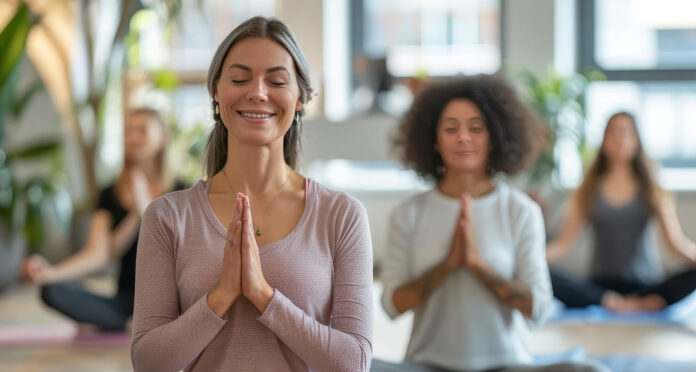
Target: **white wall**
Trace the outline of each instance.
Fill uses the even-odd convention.
[[[528,0],[522,1],[506,0],[506,10],[503,21],[504,41],[504,63],[510,63],[513,71],[523,67],[529,69],[537,75],[545,75],[549,66],[554,61],[554,0]]]
[[[322,0],[276,0],[276,17],[286,23],[293,31],[304,52],[310,67],[312,84],[317,93],[321,93],[323,77],[322,73],[323,65],[323,11]],[[322,116],[323,111],[322,96],[320,95],[313,97],[307,108],[308,117]]]
[[[391,151],[390,140],[398,124],[397,118],[381,114],[354,118],[343,122],[330,122],[321,118],[306,122],[303,133],[303,148],[301,160],[301,170],[310,177],[318,177],[308,172],[309,166],[315,160],[346,159],[360,161],[380,161],[397,160]],[[362,202],[366,209],[369,217],[373,244],[374,262],[378,264],[384,254],[389,217],[393,209],[401,202],[416,192],[391,191],[364,191],[346,190]]]

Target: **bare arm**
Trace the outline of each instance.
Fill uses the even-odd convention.
[[[112,232],[110,236],[111,252],[114,257],[120,256],[124,251],[130,247],[137,237],[139,232],[141,218],[152,199],[148,182],[142,170],[138,168],[133,168],[129,174],[129,182],[126,182],[128,192],[126,207],[129,210],[127,215]]]
[[[129,247],[133,244],[138,235],[141,217],[140,214],[134,211],[130,211],[126,217],[110,232],[110,253],[112,257],[118,257]]]
[[[455,228],[448,256],[443,260],[417,278],[396,289],[393,294],[392,299],[394,308],[400,314],[404,312],[421,306],[429,297],[457,268],[461,266],[461,260],[462,256],[461,247],[463,243],[463,237],[461,228],[455,227]]]
[[[502,302],[519,311],[524,317],[533,321],[539,321],[542,317],[546,299],[551,296],[550,282],[548,276],[548,270],[544,255],[544,232],[543,219],[540,208],[535,204],[521,207],[513,216],[517,247],[515,255],[516,267],[514,276],[508,279],[499,274],[484,260],[480,258],[472,222],[473,218],[471,204],[471,195],[465,194],[461,197],[462,209],[458,227],[462,237],[460,263],[471,273]]]
[[[395,309],[400,313],[416,308],[423,304],[434,291],[441,286],[447,277],[456,269],[448,265],[446,261],[442,262],[433,267],[418,278],[396,289],[393,295],[393,301]]]
[[[43,278],[36,281],[40,283],[49,283],[73,280],[91,273],[105,266],[109,260],[109,241],[108,237],[110,232],[111,218],[110,214],[103,210],[96,210],[92,217],[90,230],[87,243],[79,252],[67,258],[55,266],[50,266],[45,269]]]
[[[469,271],[475,276],[501,301],[518,310],[527,318],[532,317],[533,299],[531,289],[526,284],[511,280],[506,279],[498,274],[490,267],[484,264],[477,265],[479,266],[469,268]]]
[[[696,266],[696,244],[685,235],[680,225],[676,211],[676,205],[672,196],[666,196],[661,201],[659,209],[656,215],[659,227],[663,236],[668,249],[684,259],[691,265]]]
[[[566,256],[570,250],[577,241],[583,228],[584,222],[581,211],[578,204],[577,194],[574,194],[569,201],[568,213],[559,235],[552,241],[547,243],[546,256],[548,262],[554,262]]]

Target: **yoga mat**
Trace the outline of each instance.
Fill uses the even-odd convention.
[[[615,355],[610,356],[595,358],[608,367],[614,372],[692,372],[696,371],[696,361],[674,361],[661,359],[637,357],[633,356]]]
[[[554,298],[553,308],[550,316],[548,322],[573,323],[601,323],[632,324],[641,323],[683,325],[696,321],[696,291],[680,301],[660,311],[625,313],[618,313],[612,312],[599,306],[591,306],[584,308],[567,308],[558,300]]]
[[[69,324],[58,324],[54,325],[17,325],[0,327],[0,348],[50,347],[128,347],[130,344],[130,334],[126,332],[79,332],[76,326]]]

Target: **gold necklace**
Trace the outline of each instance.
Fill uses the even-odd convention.
[[[282,185],[280,189],[271,202],[266,208],[261,220],[256,227],[255,233],[257,236],[261,236],[261,226],[269,211],[280,194],[281,194],[289,180],[292,174],[291,170]],[[232,191],[234,191],[234,188],[223,167],[222,172],[226,180]]]

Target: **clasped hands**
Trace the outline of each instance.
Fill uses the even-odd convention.
[[[445,261],[446,266],[452,270],[461,267],[471,270],[478,270],[482,268],[483,264],[479,254],[472,225],[472,211],[471,213],[472,198],[469,193],[464,193],[460,198],[461,206],[455,229],[454,235],[448,256]]]
[[[260,257],[257,243],[255,239],[249,197],[238,192],[235,202],[233,217],[228,227],[227,236],[224,249],[222,268],[218,284],[211,292],[215,299],[222,301],[225,312],[241,295],[245,297],[263,314],[274,293],[273,289],[266,281],[262,271]]]

